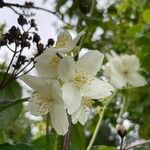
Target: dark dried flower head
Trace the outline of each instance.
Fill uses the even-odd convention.
[[[44,45],[42,43],[38,43],[40,44],[37,44],[37,51],[38,51],[37,55],[39,55],[43,53],[44,49]]]
[[[29,34],[26,32],[24,32],[21,36],[21,40],[22,42],[27,40],[29,38]]]
[[[48,38],[47,47],[49,47],[54,45],[54,40],[50,38],[49,40]]]
[[[27,24],[27,22],[26,17],[25,19],[23,15],[19,15],[19,16],[18,20],[17,20],[20,25],[22,26],[26,24]]]
[[[31,19],[30,26],[36,28],[37,25],[36,24],[34,19]]]
[[[20,29],[15,27],[16,26],[12,26],[9,31],[9,35],[14,39],[18,39],[21,34]]]
[[[31,45],[29,41],[22,41],[21,46],[21,48],[26,48],[24,47],[30,48]]]
[[[3,8],[4,4],[4,1],[2,0],[0,2],[0,8]]]
[[[34,41],[37,45],[41,39],[39,35],[36,33],[34,33],[33,39],[33,43]]]
[[[7,43],[7,39],[5,38],[0,38],[0,47],[6,45]]]
[[[7,39],[9,44],[13,43],[14,41],[13,37],[9,34],[11,33],[7,33],[4,35],[5,39]]]
[[[26,61],[27,63],[26,56],[21,55],[18,57],[18,62],[19,60],[20,64],[24,64]]]
[[[30,8],[34,6],[32,5],[35,3],[29,2],[25,2],[25,6],[26,8]]]

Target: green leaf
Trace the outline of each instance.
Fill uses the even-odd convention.
[[[33,150],[31,147],[25,144],[19,143],[21,144],[12,145],[8,143],[5,143],[0,145],[0,150]]]
[[[127,28],[126,35],[129,37],[133,37],[134,38],[135,37],[137,33],[141,32],[142,26],[143,25],[137,24],[139,25],[134,25],[134,26],[129,28],[128,30]]]
[[[93,146],[91,150],[117,150],[117,148],[110,146],[100,145],[102,146]]]
[[[150,9],[148,9],[143,12],[143,17],[144,21],[149,23],[150,21]]]
[[[77,149],[83,150],[87,149],[85,148],[86,144],[84,131],[84,127],[80,124],[79,123],[77,124],[72,127],[71,138],[71,144],[75,145],[74,146],[74,150],[76,146]]]
[[[18,104],[8,108],[9,109],[4,109],[4,104],[6,107],[6,105],[11,103],[15,101],[15,100],[20,98],[22,95],[22,89],[18,82],[16,81],[14,81],[7,86],[0,90],[0,109],[4,111],[1,111],[0,114],[0,129],[4,129],[8,127],[7,126],[11,124],[14,120],[16,120],[21,112],[22,108],[22,104]],[[1,82],[4,75],[4,73],[0,73],[0,80]],[[10,76],[11,75],[8,75],[8,79]]]
[[[5,102],[0,102],[0,112],[4,110],[10,108],[8,107],[12,107],[16,105],[24,102],[28,100],[28,98],[23,98],[25,99],[20,99],[16,100],[13,102],[9,102],[3,101]]]
[[[32,142],[31,141],[31,146],[33,149],[34,150],[43,150],[47,148],[48,146],[49,150],[58,150],[62,149],[62,138],[55,133],[50,133],[48,137],[44,136],[42,136]],[[48,145],[47,142],[47,138],[48,140]]]
[[[56,0],[56,5],[57,3],[56,7],[56,11],[57,9],[59,12],[60,7],[65,4],[67,0]]]

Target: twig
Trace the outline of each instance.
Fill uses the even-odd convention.
[[[49,129],[50,119],[49,121],[50,117],[50,113],[48,112],[46,116],[46,149],[49,150]]]
[[[120,150],[122,150],[123,144],[123,142],[124,138],[122,137],[121,136],[120,148]]]
[[[28,6],[28,7],[25,5],[23,5],[15,3],[11,3],[3,2],[2,6],[3,4],[3,7],[11,8],[9,9],[13,10],[16,14],[20,15],[22,13],[20,13],[13,8],[14,7],[18,8],[31,9],[39,10],[44,11],[53,15],[54,15],[61,21],[67,25],[71,25],[67,23],[66,23],[59,14],[60,13],[54,12],[56,11],[52,11],[50,10],[45,8],[39,7],[32,5]]]
[[[16,42],[15,45],[15,50],[11,60],[8,67],[2,80],[0,84],[0,87],[3,86],[3,82],[4,83],[6,79],[11,66],[16,55],[17,49]]]
[[[150,140],[143,141],[139,140],[139,142],[137,143],[134,142],[134,143],[127,146],[123,147],[123,150],[129,150],[137,147],[140,146],[147,144],[150,144]]]
[[[69,125],[68,131],[64,137],[63,150],[68,150],[69,148],[70,139],[71,133],[72,122],[71,121],[71,116],[68,115]]]

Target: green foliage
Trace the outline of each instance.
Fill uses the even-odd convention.
[[[0,109],[4,108],[4,104],[6,107],[6,105],[15,101],[16,99],[21,97],[22,93],[22,89],[21,87],[17,81],[14,81],[14,82],[2,89],[0,91],[1,95],[0,93]],[[8,127],[8,125],[10,125],[13,121],[17,119],[22,109],[22,104],[18,104],[13,106],[12,107],[7,109],[8,110],[4,110],[0,112],[0,129],[4,129]],[[2,81],[2,78],[4,74],[1,73],[0,76],[0,81]]]
[[[62,137],[58,136],[56,133],[52,133],[50,134],[48,135],[50,136],[42,136],[35,140],[31,142],[31,146],[33,149],[34,150],[40,150],[47,149],[47,146],[49,150],[58,150],[62,149]],[[48,143],[47,141],[48,139]]]
[[[148,10],[144,10],[143,15],[144,21],[150,23],[150,9],[146,9]]]
[[[102,146],[93,146],[91,150],[116,150],[118,149],[114,147],[101,145]]]
[[[71,150],[77,149],[84,150],[85,150],[86,142],[84,131],[84,127],[80,124],[79,123],[75,125],[74,125],[72,129],[71,138]]]
[[[0,145],[0,150],[33,150],[31,147],[25,144],[20,144],[22,143],[18,144],[12,145],[8,143],[5,143]]]
[[[130,114],[125,118],[132,122],[132,127],[129,129],[128,134],[134,129],[136,125],[139,125],[139,138],[146,139],[150,139],[150,116],[149,118],[150,110],[150,86],[149,88],[150,80],[150,0],[122,0],[105,10],[100,10],[97,6],[97,0],[92,16],[89,16],[92,1],[88,0],[73,0],[71,5],[67,9],[65,13],[61,15],[61,7],[66,4],[67,0],[56,0],[56,13],[57,11],[64,22],[66,17],[69,24],[64,25],[65,29],[80,31],[87,27],[86,34],[83,41],[82,47],[91,50],[96,49],[105,54],[110,52],[112,50],[119,54],[127,53],[128,54],[135,54],[140,58],[141,68],[141,72],[148,82],[148,86],[126,90],[128,101],[128,105],[126,111]],[[3,131],[11,125],[13,121],[17,119],[22,109],[22,99],[20,99],[22,95],[22,89],[16,80],[13,83],[0,91],[0,143],[4,143],[6,140],[3,135]],[[117,123],[117,119],[120,109],[120,105],[116,105],[118,101],[118,98],[124,96],[124,92],[119,91],[116,97],[111,102],[107,109],[97,137],[91,150],[116,150],[116,144],[118,141],[117,137],[112,134],[109,124],[115,127]],[[72,127],[70,150],[85,150],[91,137],[86,137],[85,132],[86,130],[90,131],[91,135],[93,134],[96,124],[98,120],[98,116],[96,116],[88,122],[86,126],[78,124]],[[29,134],[30,140],[31,147],[23,144],[11,145],[7,143],[0,145],[0,149],[19,150],[26,150],[24,148],[31,150],[42,150],[47,148],[46,136],[42,136],[35,140],[34,141]],[[58,150],[62,149],[63,138],[53,133],[48,136],[49,142],[49,150]],[[103,33],[93,40],[93,35],[97,29],[102,29]],[[135,148],[135,150],[149,150],[150,146],[143,146],[140,148]],[[5,64],[0,64],[0,70],[4,71],[6,68]],[[0,36],[4,31],[4,24],[0,28]],[[76,24],[70,22],[76,18],[77,22]],[[11,136],[12,132],[7,134],[15,141],[13,136]],[[111,142],[109,139],[110,136],[114,138]],[[1,79],[4,74],[0,74],[0,79]],[[15,123],[13,128],[18,127]],[[95,103],[96,107],[100,103]],[[26,121],[23,121],[19,118],[23,123]],[[16,133],[21,135],[23,133]],[[126,142],[130,144],[130,141]],[[29,127],[29,124],[26,126]]]

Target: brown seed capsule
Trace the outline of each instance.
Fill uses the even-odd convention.
[[[0,47],[6,45],[7,43],[7,39],[3,38],[0,38]]]
[[[38,44],[41,39],[39,35],[35,33],[33,37],[33,42],[37,43]]]
[[[126,130],[124,126],[122,125],[118,125],[117,127],[117,131],[120,137],[123,138],[124,138],[124,137],[126,134]]]
[[[50,47],[48,46],[53,46],[54,44],[54,40],[52,39],[48,39],[47,46]]]
[[[23,15],[19,15],[19,16],[18,20],[17,20],[20,25],[22,26],[26,24],[27,24],[27,20],[25,19]]]

